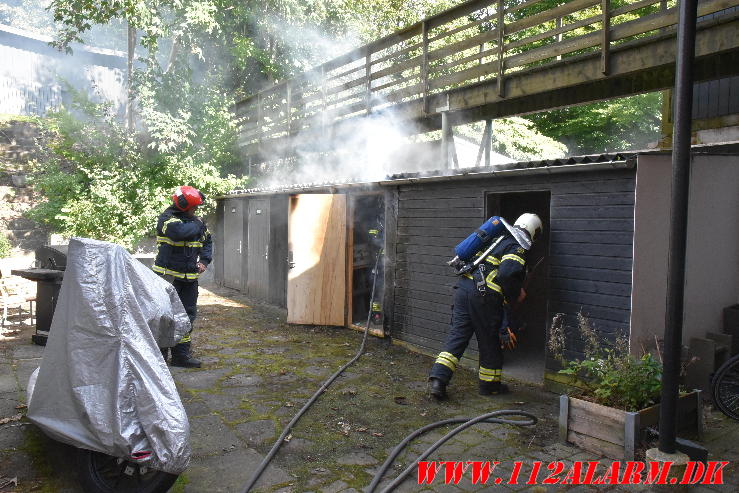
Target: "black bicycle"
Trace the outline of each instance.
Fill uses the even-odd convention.
[[[727,416],[735,420],[739,421],[739,355],[736,355],[724,363],[717,371],[714,375],[711,382],[711,388],[713,401],[716,407]]]

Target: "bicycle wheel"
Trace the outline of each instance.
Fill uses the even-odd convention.
[[[179,476],[148,468],[140,464],[89,450],[79,449],[78,464],[78,477],[85,493],[163,493],[167,492]]]
[[[712,397],[715,405],[719,410],[732,419],[739,421],[739,355],[733,357],[723,364],[716,373],[713,378],[711,384]]]

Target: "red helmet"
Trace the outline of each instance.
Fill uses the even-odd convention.
[[[175,191],[172,197],[174,206],[181,211],[187,211],[202,204],[206,197],[196,188],[189,186],[180,186],[175,189]]]

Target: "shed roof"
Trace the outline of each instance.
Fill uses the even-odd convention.
[[[626,153],[608,153],[543,160],[513,162],[489,167],[475,167],[392,174],[382,180],[371,182],[347,179],[330,182],[292,184],[235,189],[220,198],[228,198],[242,196],[304,192],[335,191],[347,189],[361,189],[366,190],[375,189],[381,186],[391,186],[405,182],[428,181],[443,181],[447,180],[480,178],[503,174],[573,172],[595,167],[616,168],[633,166],[636,160],[636,156],[642,152],[630,152]]]
[[[489,167],[475,167],[392,174],[382,180],[369,182],[360,180],[346,179],[329,182],[306,183],[269,186],[233,190],[227,194],[216,198],[226,198],[259,195],[286,194],[301,192],[327,192],[334,193],[340,190],[376,190],[383,187],[415,182],[450,181],[460,179],[470,179],[521,174],[548,174],[603,169],[631,168],[636,165],[637,155],[671,154],[671,150],[660,150],[656,149],[635,151],[607,153],[568,157],[555,159],[513,162]],[[692,146],[691,152],[695,154],[718,154],[739,155],[739,142],[723,142]]]

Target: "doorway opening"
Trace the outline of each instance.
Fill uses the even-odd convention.
[[[522,381],[540,384],[544,382],[547,328],[549,318],[548,309],[548,276],[550,225],[550,191],[528,191],[524,192],[490,193],[486,195],[486,217],[497,215],[503,217],[512,224],[522,214],[526,212],[538,214],[543,223],[543,231],[541,237],[533,245],[527,256],[527,276],[526,287],[527,297],[523,304],[514,312],[514,319],[521,328],[518,333],[518,345],[515,351],[505,351],[504,373]]]
[[[349,289],[347,291],[347,322],[349,327],[364,330],[371,308],[370,333],[383,337],[383,314],[382,305],[384,276],[381,257],[375,273],[374,269],[378,254],[384,247],[384,199],[382,194],[371,194],[355,195],[351,197],[349,215],[349,231],[347,276]],[[372,298],[372,286],[375,275],[377,277],[374,296]]]

